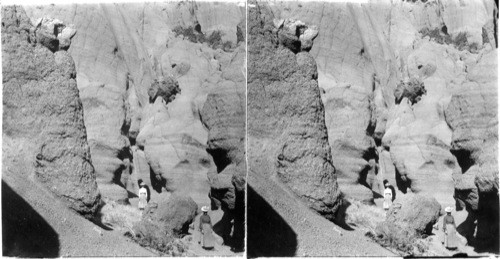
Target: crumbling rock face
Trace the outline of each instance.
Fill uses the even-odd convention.
[[[478,225],[476,238],[493,243],[498,239],[498,162],[497,158],[498,154],[498,129],[497,106],[498,91],[497,86],[497,51],[495,50],[482,56],[476,64],[470,66],[466,81],[457,88],[445,112],[446,120],[453,131],[452,150],[462,162],[461,166],[462,170],[454,175],[456,195],[460,205],[464,205],[467,210],[478,217]]]
[[[493,45],[481,39],[480,31],[495,22],[494,12],[496,8],[492,1],[463,1],[459,4],[440,1],[395,3],[344,4],[314,3],[300,4],[289,2],[272,5],[278,21],[286,19],[299,19],[305,23],[317,25],[319,33],[310,52],[318,64],[318,82],[323,91],[322,98],[325,104],[325,114],[333,160],[338,173],[339,186],[347,195],[362,200],[368,200],[381,191],[379,187],[382,180],[387,179],[401,190],[433,194],[444,205],[453,205],[454,184],[451,175],[461,172],[459,162],[451,152],[453,131],[445,118],[445,110],[455,92],[480,57],[489,55]],[[411,78],[425,87],[426,94],[420,86],[414,94],[397,87],[400,80],[407,81]],[[374,158],[379,164],[375,179],[367,177],[372,167],[367,162]],[[435,42],[436,37],[448,37],[450,42]],[[422,33],[427,29],[440,35]],[[476,43],[477,51],[472,47]],[[493,33],[486,31],[486,36]],[[404,100],[405,95],[409,103]]]
[[[198,207],[192,198],[184,196],[180,196],[176,194],[170,195],[160,194],[155,203],[149,204],[143,214],[141,222],[148,221],[158,225],[163,233],[172,233],[179,236],[188,233],[189,225],[192,223],[198,212]]]
[[[300,51],[309,51],[312,47],[314,38],[318,35],[318,31],[317,27],[313,25],[309,27],[303,22],[299,20],[289,19],[274,19],[273,23],[278,33],[278,39],[281,44],[296,53]]]
[[[166,104],[170,103],[181,90],[180,89],[178,83],[175,79],[171,77],[166,77],[168,78],[155,79],[148,90],[148,94],[150,98],[150,102],[154,103],[157,97],[161,97]],[[181,65],[175,71],[178,76],[181,76],[187,72],[186,70],[189,70],[189,65]]]
[[[336,180],[335,169],[331,162],[331,154],[325,124],[323,103],[320,98],[320,93],[315,76],[316,72],[314,59],[306,52],[294,54],[298,49],[287,43],[283,37],[291,33],[284,31],[282,35],[273,33],[273,15],[267,7],[262,6],[250,9],[249,18],[249,36],[248,107],[248,120],[249,152],[248,156],[251,170],[248,174],[257,174],[270,180],[282,183],[314,210],[328,218],[333,218],[339,203],[339,192]]]
[[[69,207],[87,217],[92,217],[100,201],[100,195],[97,188],[96,179],[88,145],[82,106],[75,80],[75,66],[72,58],[64,49],[53,53],[56,49],[49,50],[43,41],[34,42],[30,40],[30,32],[33,28],[23,8],[15,6],[2,8],[2,54],[4,111],[3,118],[3,162],[8,168],[3,174],[9,174],[18,170],[27,180],[32,179],[43,184],[45,188],[66,202]]]
[[[193,199],[198,202],[205,200],[209,188],[206,182],[207,171],[214,166],[211,156],[206,152],[207,132],[199,118],[199,113],[208,93],[220,83],[227,81],[237,82],[240,72],[226,75],[220,68],[220,61],[230,54],[209,49],[205,45],[189,43],[176,37],[172,30],[177,26],[189,27],[198,24],[202,32],[209,35],[214,31],[221,31],[223,41],[237,42],[237,26],[245,15],[243,10],[235,4],[182,2],[178,3],[116,4],[107,5],[27,6],[27,11],[32,21],[62,21],[78,31],[71,39],[71,46],[68,51],[75,61],[78,85],[84,108],[85,123],[99,187],[103,196],[122,201],[138,191],[137,180],[142,180],[155,189],[154,195],[163,190],[184,192],[188,189],[179,187],[191,185],[191,192],[195,193]],[[162,78],[177,81],[178,86],[166,91],[164,104],[154,88],[151,92],[153,99],[150,103],[149,89],[162,85]],[[175,99],[166,97],[175,95]],[[65,34],[63,30],[58,36]]]
[[[392,247],[397,249],[399,253],[404,253],[401,255],[420,255],[427,249],[420,239],[421,237],[432,233],[432,228],[439,218],[441,207],[435,198],[412,194],[397,198],[389,210],[387,214],[386,220],[378,224],[375,229],[373,239],[382,245]]]
[[[386,221],[393,224],[404,225],[404,227],[415,231],[420,235],[425,234],[431,234],[433,225],[437,222],[441,212],[441,206],[434,197],[427,197],[417,194],[410,194],[399,197],[394,201],[387,214]]]
[[[413,78],[406,82],[400,82],[394,91],[395,101],[396,104],[400,104],[403,98],[407,98],[408,100],[412,105],[416,103],[421,100],[421,96],[425,94],[426,94],[426,92],[425,87],[423,83],[414,78]]]
[[[37,41],[41,44],[46,47],[53,52],[60,50],[67,50],[71,43],[71,38],[76,34],[76,30],[66,25],[61,21],[57,19],[47,18],[44,17],[37,20],[34,25],[35,29],[34,33]]]
[[[246,174],[247,170],[245,152],[246,103],[245,88],[245,77],[243,72],[245,49],[241,48],[230,57],[220,59],[223,78],[234,80],[233,83],[229,81],[221,82],[219,86],[209,93],[200,113],[200,118],[204,125],[208,129],[207,152],[211,155],[216,166],[208,171],[208,179],[210,186],[210,197],[214,208],[222,208],[225,214],[221,220],[227,233],[221,233],[224,238],[230,236],[231,224],[234,228],[231,240],[224,240],[236,247],[243,249],[244,245]],[[230,223],[234,218],[234,224]]]
[[[343,4],[287,2],[271,5],[279,19],[296,19],[318,26],[319,33],[310,52],[318,64],[318,82],[322,89],[329,140],[341,190],[347,195],[360,200],[368,200],[381,191],[380,182],[385,179],[398,188],[398,196],[410,192],[433,196],[443,206],[467,207],[471,223],[480,214],[485,225],[498,226],[498,196],[495,191],[498,184],[497,145],[497,92],[496,88],[497,76],[495,29],[498,10],[494,1],[407,1],[394,3]],[[425,95],[421,89],[410,90],[397,89],[398,83],[412,79],[425,86]],[[372,158],[378,163],[378,173],[373,173],[373,166],[368,163]],[[485,209],[477,214],[480,206]],[[485,191],[480,195],[481,188]]]
[[[366,179],[366,173],[369,168],[368,160],[377,157],[373,136],[377,135],[379,139],[384,135],[387,116],[387,108],[394,99],[392,90],[396,87],[396,75],[384,69],[394,69],[395,64],[390,61],[391,53],[386,42],[375,33],[381,30],[380,25],[384,23],[370,13],[365,11],[365,6],[345,4],[313,3],[299,4],[290,2],[277,4],[271,6],[278,19],[295,19],[300,20],[307,24],[314,24],[319,32],[310,51],[318,66],[318,83],[323,92],[321,96],[325,107],[325,121],[328,132],[328,138],[332,151],[332,162],[336,169],[340,189],[347,195],[370,203],[373,199],[373,192],[378,193],[382,191],[379,187],[383,178],[379,172],[377,182]],[[380,15],[385,13],[381,10],[377,10]]]
[[[254,2],[249,4],[248,23],[249,34],[248,45],[248,144],[248,248],[250,257],[295,256],[332,256],[374,254],[384,256],[390,253],[364,238],[360,238],[356,233],[336,230],[334,223],[329,220],[333,218],[341,202],[340,193],[332,160],[325,121],[325,113],[317,80],[318,74],[314,57],[308,52],[295,53],[279,43],[276,33],[275,18],[270,9],[273,5],[263,2]],[[347,240],[356,240],[355,244]],[[270,227],[277,231],[269,231]],[[301,16],[294,19],[302,20]]]

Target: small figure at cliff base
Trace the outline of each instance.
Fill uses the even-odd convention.
[[[444,244],[447,249],[456,249],[457,247],[458,240],[456,232],[456,226],[454,218],[451,214],[452,210],[452,208],[450,207],[446,207],[444,211],[448,214],[444,216],[443,221],[443,230],[445,235],[444,238]]]
[[[138,207],[140,210],[144,210],[148,202],[147,199],[148,193],[146,188],[146,184],[143,182],[141,182],[140,185],[139,194],[138,192],[139,200]]]
[[[203,214],[200,218],[199,230],[201,233],[200,242],[203,248],[206,249],[213,249],[214,247],[215,242],[215,238],[213,234],[211,218],[208,214],[208,210],[209,210],[208,206],[203,206],[201,209],[203,213]]]
[[[392,204],[394,195],[393,194],[393,190],[387,180],[384,180],[384,187],[385,185],[384,194],[384,199],[383,206],[384,210],[388,210]]]

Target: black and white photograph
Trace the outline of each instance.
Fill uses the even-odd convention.
[[[249,257],[300,256],[358,257],[445,256],[487,256],[499,254],[498,143],[497,33],[498,1],[367,1],[363,3],[341,2],[249,1],[247,24],[248,37],[247,132],[248,179],[247,242]]]
[[[240,257],[244,256],[246,166],[245,155],[246,15],[245,2],[222,2],[170,1],[171,2],[32,5],[2,5],[2,74],[3,78],[2,189],[2,256],[27,257],[102,257],[225,256]]]
[[[498,57],[498,0],[166,0],[162,1],[124,0],[19,1],[9,0],[1,2],[2,118],[2,170],[1,177],[2,257],[31,258],[79,257],[183,257],[228,258],[314,257],[339,258],[466,257],[495,258],[500,256],[499,224]]]

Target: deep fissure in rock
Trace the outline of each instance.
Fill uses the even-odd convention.
[[[450,151],[457,159],[458,163],[462,170],[462,173],[465,173],[471,166],[475,164],[475,162],[472,158],[471,156],[471,152],[467,150],[450,150]]]
[[[219,173],[223,171],[231,162],[230,158],[228,156],[228,151],[226,150],[221,149],[217,148],[219,149],[207,149],[207,151],[213,158],[215,164],[217,168],[217,172]]]

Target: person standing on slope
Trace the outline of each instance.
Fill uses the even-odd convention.
[[[215,238],[213,234],[211,219],[209,215],[208,214],[208,210],[209,210],[208,206],[203,206],[201,209],[203,213],[203,214],[200,218],[199,231],[200,231],[202,235],[200,241],[201,244],[204,249],[212,249],[214,248]]]
[[[454,218],[451,214],[452,210],[452,208],[450,207],[446,207],[444,211],[448,214],[443,218],[443,230],[445,235],[444,238],[444,244],[447,249],[456,249],[457,247],[457,243],[456,226]]]
[[[140,210],[144,210],[148,202],[148,193],[146,187],[145,188],[146,184],[143,182],[140,183],[139,196],[139,200],[138,207]]]
[[[383,206],[384,210],[388,210],[392,204],[393,200],[393,192],[391,188],[390,189],[390,185],[387,180],[384,180],[385,189],[384,190],[384,199]]]

